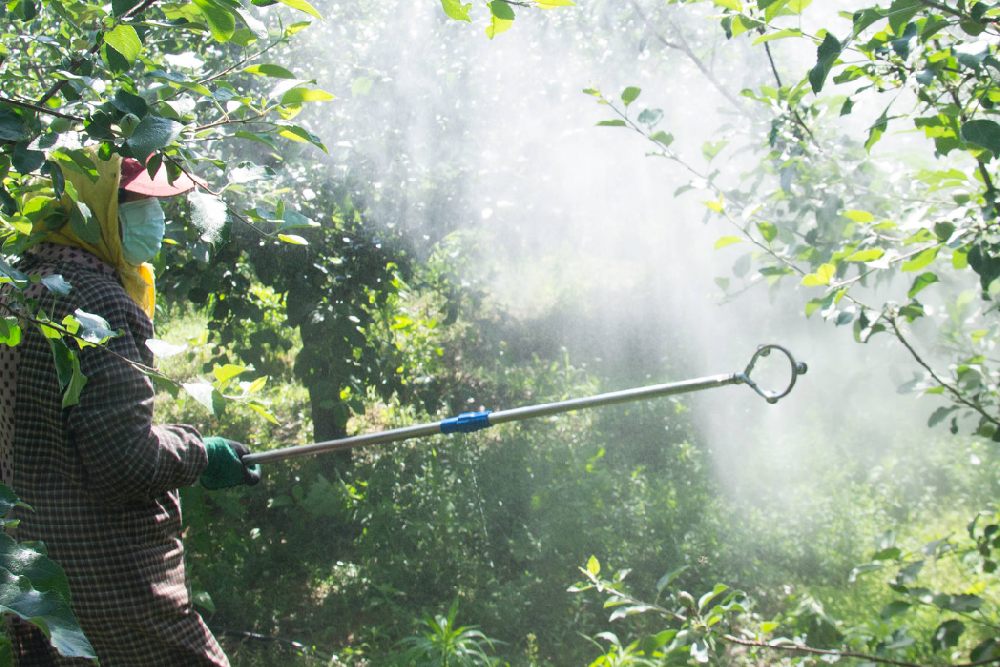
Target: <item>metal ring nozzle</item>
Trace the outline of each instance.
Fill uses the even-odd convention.
[[[761,345],[751,359],[744,371],[737,374],[739,381],[746,384],[766,400],[770,404],[774,404],[791,392],[795,385],[798,376],[806,374],[808,370],[807,364],[800,362],[796,362],[790,351],[785,347],[775,344]],[[788,358],[791,368],[791,375],[789,384],[783,391],[777,392],[768,391],[760,388],[751,378],[751,374],[758,359],[769,356],[772,350],[777,350],[782,353]]]

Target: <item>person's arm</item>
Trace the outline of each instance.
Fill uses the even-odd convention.
[[[67,409],[67,421],[73,444],[79,451],[88,474],[87,487],[105,501],[112,504],[152,498],[166,491],[195,483],[207,465],[207,454],[201,436],[193,427],[178,425],[152,426],[154,387],[145,375],[115,355],[134,360],[144,359],[138,347],[142,342],[130,326],[136,324],[135,313],[131,302],[122,302],[123,293],[120,289],[110,294],[85,294],[80,307],[84,310],[98,313],[108,321],[111,329],[123,331],[121,335],[108,341],[106,350],[91,346],[77,352],[83,373],[87,379],[78,404]]]

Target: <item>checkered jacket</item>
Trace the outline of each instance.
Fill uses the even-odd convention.
[[[180,425],[153,426],[153,387],[146,376],[115,355],[151,366],[153,356],[143,343],[153,335],[151,321],[124,291],[113,269],[83,250],[42,243],[33,254],[26,254],[18,268],[30,275],[60,274],[73,286],[68,295],[57,298],[39,283],[27,290],[55,323],[79,309],[100,315],[123,334],[109,341],[106,350],[91,346],[76,352],[87,381],[77,406],[61,408],[62,393],[48,342],[34,326],[25,327],[21,343],[5,352],[15,352],[16,382],[12,455],[14,489],[34,511],[19,510],[18,540],[43,540],[50,556],[65,569],[72,594],[72,606],[103,667],[207,665],[229,666],[225,655],[198,614],[192,609],[183,556],[178,488],[196,482],[207,463],[206,449],[196,429]]]

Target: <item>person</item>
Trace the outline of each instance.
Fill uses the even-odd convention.
[[[164,233],[164,217],[158,199],[187,192],[196,184],[185,175],[170,184],[162,167],[152,179],[142,164],[113,155],[106,161],[91,152],[99,176],[94,183],[85,175],[67,171],[65,177],[101,225],[99,240],[68,221],[54,230],[43,221],[34,227],[43,240],[24,252],[16,267],[25,274],[43,278],[23,291],[55,324],[77,311],[101,315],[118,334],[101,346],[78,347],[69,336],[63,338],[76,355],[86,380],[76,405],[62,407],[63,393],[49,341],[37,327],[25,326],[19,344],[0,347],[0,476],[32,509],[17,511],[19,541],[43,541],[49,556],[65,570],[72,598],[71,606],[102,667],[141,666],[229,665],[223,650],[192,606],[183,557],[178,488],[200,481],[207,489],[258,483],[260,469],[242,464],[247,446],[220,438],[204,438],[190,425],[153,425],[153,386],[146,375],[129,362],[150,366],[154,360],[145,342],[153,337],[154,280],[149,260],[158,252]],[[89,663],[60,657],[37,628],[21,621],[11,628],[15,664],[26,666]],[[59,296],[45,285],[57,274],[70,285],[69,292]],[[0,296],[9,307],[18,306],[9,283]],[[64,196],[61,204],[67,211],[72,201]]]

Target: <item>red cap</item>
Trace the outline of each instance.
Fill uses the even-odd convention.
[[[169,197],[184,193],[192,189],[196,186],[207,187],[207,182],[195,176],[190,177],[182,172],[171,184],[168,179],[165,165],[161,165],[154,178],[150,178],[144,165],[132,158],[124,158],[121,164],[121,177],[119,187],[127,191],[155,197]]]

